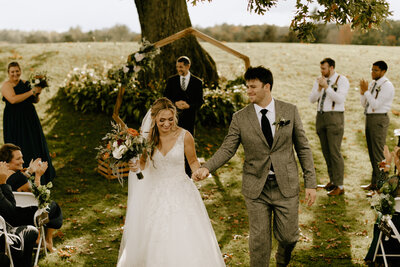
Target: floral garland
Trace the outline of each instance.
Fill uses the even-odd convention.
[[[40,209],[45,208],[49,205],[51,201],[50,196],[51,194],[50,189],[53,187],[52,182],[47,183],[47,185],[41,185],[37,186],[35,182],[35,177],[33,174],[29,179],[30,185],[31,183],[32,192],[37,200],[38,202],[38,208]]]

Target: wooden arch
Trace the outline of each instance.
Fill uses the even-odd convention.
[[[155,47],[159,48],[171,43],[186,36],[187,35],[192,34],[197,37],[205,41],[210,43],[219,48],[243,60],[245,64],[245,71],[250,67],[250,61],[249,57],[229,47],[209,36],[191,27],[185,29],[170,36],[158,41],[154,43]],[[119,90],[112,118],[118,123],[123,126],[127,126],[126,125],[119,116],[119,112],[122,102],[123,94],[124,96],[125,87],[121,87]]]

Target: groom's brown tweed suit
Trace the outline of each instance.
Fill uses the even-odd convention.
[[[247,206],[250,224],[250,235],[249,242],[251,267],[264,267],[269,265],[271,249],[271,229],[272,211],[274,215],[274,234],[279,243],[278,251],[276,257],[278,264],[286,265],[290,259],[291,252],[298,239],[298,205],[299,183],[298,170],[294,150],[295,149],[303,171],[305,188],[316,188],[316,180],[312,154],[305,135],[297,108],[291,104],[275,100],[276,120],[283,118],[291,122],[287,125],[279,127],[275,132],[272,148],[269,146],[259,124],[253,103],[234,114],[228,133],[222,145],[210,160],[205,163],[204,167],[213,172],[228,161],[236,152],[239,145],[243,145],[245,156],[243,170],[242,190]],[[276,180],[267,180],[271,162],[274,169]]]

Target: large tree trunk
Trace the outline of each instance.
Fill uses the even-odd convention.
[[[142,37],[153,43],[158,41],[191,26],[191,23],[187,7],[186,0],[135,0],[136,7],[138,12],[142,33]],[[211,57],[200,45],[197,40],[193,35],[189,35],[161,48],[161,55],[155,59],[156,73],[156,78],[165,79],[176,72],[175,66],[177,57],[184,55],[188,56],[191,60],[191,73],[203,79],[205,83],[211,86],[219,81],[215,63]]]

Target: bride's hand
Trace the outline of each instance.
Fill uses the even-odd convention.
[[[128,164],[130,169],[130,171],[135,172],[139,171],[140,169],[140,161],[136,159],[137,160],[130,160]]]

